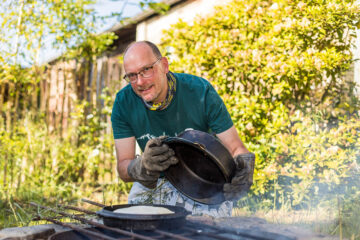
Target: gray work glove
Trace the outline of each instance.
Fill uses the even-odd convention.
[[[131,161],[127,169],[128,175],[136,181],[149,188],[155,188],[159,177],[161,172],[165,170],[171,165],[176,164],[179,160],[173,155],[175,155],[174,151],[165,144],[161,143],[165,137],[160,137],[149,140],[146,145],[142,156],[138,156]]]
[[[253,182],[253,178],[255,159],[255,155],[252,153],[248,153],[244,154],[235,155],[234,159],[236,166],[236,170],[235,174],[230,183],[225,183],[223,189],[224,195],[226,200],[238,200],[247,193],[251,186]]]

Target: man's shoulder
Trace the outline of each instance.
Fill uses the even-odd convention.
[[[127,101],[131,99],[133,96],[134,98],[134,94],[130,84],[127,85],[117,92],[116,97],[117,101]]]

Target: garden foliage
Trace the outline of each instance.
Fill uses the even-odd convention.
[[[63,201],[69,203],[74,200],[89,197],[96,200],[96,193],[100,196],[97,201],[109,200],[109,203],[119,203],[121,195],[129,191],[130,185],[119,180],[116,171],[116,165],[112,134],[105,134],[105,130],[108,126],[107,119],[111,112],[112,100],[111,96],[103,94],[104,106],[101,110],[94,109],[85,114],[89,104],[85,102],[77,105],[72,115],[71,125],[76,127],[68,129],[68,134],[62,138],[55,134],[50,134],[44,120],[41,116],[33,116],[29,114],[16,122],[11,132],[7,131],[4,125],[4,119],[0,116],[0,218],[0,228],[21,225],[28,225],[37,212],[27,205],[30,201],[53,205]]]
[[[357,99],[354,95],[353,83],[344,78],[344,73],[349,70],[353,60],[351,51],[357,25],[360,19],[359,7],[351,1],[295,1],[277,0],[273,1],[253,0],[235,0],[228,5],[217,8],[213,15],[206,17],[199,17],[192,23],[180,21],[164,34],[163,45],[171,62],[172,70],[203,76],[213,84],[223,99],[242,138],[250,150],[256,153],[256,168],[252,192],[256,198],[261,199],[263,206],[269,203],[273,207],[285,202],[297,207],[305,206],[304,199],[308,202],[322,199],[325,193],[350,190],[349,179],[355,180],[359,173],[360,152],[359,141],[360,122]]]
[[[122,12],[100,17],[94,8],[95,0],[24,0],[14,1],[0,0],[2,4],[0,11],[0,131],[0,228],[28,224],[36,212],[28,204],[29,200],[53,204],[62,200],[67,202],[91,195],[92,199],[104,202],[109,198],[108,204],[123,201],[118,198],[129,189],[130,185],[119,180],[116,171],[116,162],[109,118],[114,96],[109,96],[114,89],[105,89],[100,103],[84,102],[82,96],[72,96],[70,100],[74,103],[71,107],[72,116],[68,120],[69,129],[50,129],[47,95],[43,92],[48,86],[47,75],[49,64],[43,64],[49,56],[48,48],[64,54],[52,60],[52,64],[75,59],[86,68],[111,47],[116,37],[114,32],[96,33],[106,19],[116,17],[120,21],[124,20]],[[138,2],[141,8],[151,8],[163,14],[169,7],[165,4],[147,0]],[[61,123],[63,119],[63,112],[56,112]]]

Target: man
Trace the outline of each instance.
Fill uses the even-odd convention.
[[[248,191],[251,185],[254,167],[254,155],[247,150],[240,139],[227,110],[223,102],[209,82],[202,78],[187,74],[173,73],[169,71],[169,64],[167,58],[162,56],[156,45],[147,41],[141,41],[130,44],[124,53],[124,60],[125,78],[130,84],[125,87],[117,93],[111,117],[117,158],[117,169],[122,180],[126,182],[135,181],[129,196],[129,203],[143,203],[147,201],[156,204],[181,205],[194,214],[205,214],[218,217],[231,215],[232,205],[231,200],[235,200]],[[174,155],[174,151],[162,142],[162,136],[175,136],[188,128],[208,132],[213,131],[234,157],[237,166],[236,173],[231,183],[224,185],[224,195],[227,201],[216,206],[197,203],[178,192],[171,184],[162,177],[162,172],[172,165],[177,163],[178,159]],[[137,142],[143,152],[141,156],[135,156],[135,142]]]

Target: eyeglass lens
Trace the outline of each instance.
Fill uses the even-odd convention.
[[[151,77],[153,74],[153,66],[149,67],[147,67],[139,72],[139,73],[134,73],[127,75],[127,78],[131,81],[136,81],[137,79],[137,75],[139,74],[142,77],[146,77],[144,78]]]
[[[154,62],[151,66],[146,67],[137,73],[132,73],[125,75],[125,79],[128,81],[132,82],[132,83],[137,81],[139,74],[142,77],[147,78],[152,77],[154,72],[154,66],[161,58],[158,59],[158,60]]]

